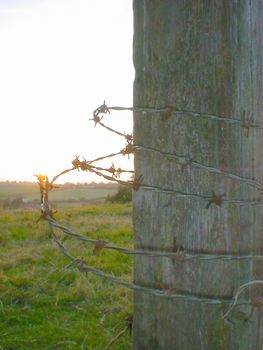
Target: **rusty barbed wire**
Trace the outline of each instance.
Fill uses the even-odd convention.
[[[101,270],[96,269],[86,263],[83,258],[76,258],[72,256],[58,238],[54,230],[54,226],[61,229],[61,225],[57,224],[51,213],[52,211],[49,206],[48,201],[48,194],[51,187],[47,176],[37,175],[40,184],[42,204],[41,205],[41,211],[44,219],[48,221],[51,233],[54,241],[65,256],[71,260],[70,267],[76,266],[81,271],[90,272],[111,282],[118,285],[121,285],[131,290],[147,293],[153,295],[162,297],[175,298],[182,301],[189,302],[200,302],[212,305],[230,305],[231,309],[240,305],[236,297],[234,304],[233,303],[232,298],[226,298],[222,299],[211,297],[204,297],[195,295],[178,293],[176,290],[170,289],[163,289],[151,288],[136,284],[127,282],[108,274]],[[103,249],[107,246],[107,242],[102,240],[97,239],[95,245],[93,252]],[[227,319],[228,314],[221,317]],[[243,300],[241,304],[242,305],[244,304]],[[251,301],[246,303],[251,304]]]
[[[45,219],[48,220],[50,225],[59,229],[65,233],[75,238],[94,244],[94,252],[103,249],[111,249],[125,254],[138,255],[143,255],[153,257],[162,257],[171,258],[179,261],[183,261],[195,259],[206,260],[262,260],[263,256],[253,255],[245,255],[217,254],[212,254],[198,253],[188,254],[181,246],[176,252],[156,251],[152,250],[128,249],[120,247],[98,239],[94,240],[76,233],[60,224],[55,220],[53,216],[55,212],[49,208],[48,199],[48,193],[50,189],[53,189],[53,186],[51,186],[47,176],[43,175],[38,175],[39,185],[41,192],[41,219]]]
[[[127,170],[120,168],[116,168],[114,164],[112,163],[110,167],[108,168],[101,167],[92,165],[92,161],[87,161],[84,157],[83,161],[79,161],[79,156],[76,156],[76,157],[72,162],[74,169],[85,171],[95,172],[96,171],[98,176],[101,176],[106,178],[109,179],[106,175],[100,172],[103,171],[110,173],[111,175],[112,173],[112,177],[111,181],[115,181],[119,182],[115,179],[120,179],[120,175],[123,173],[127,173],[134,174],[134,170]],[[107,157],[100,157],[100,160],[108,158],[110,156],[105,156]],[[127,184],[131,182],[127,181],[122,181],[122,184],[126,183]],[[121,153],[122,154],[120,151],[119,154]]]
[[[212,204],[214,204],[221,207],[223,203],[228,204],[239,205],[241,206],[246,205],[259,206],[263,206],[263,202],[262,198],[258,198],[249,200],[229,199],[224,199],[223,196],[225,195],[217,195],[212,193],[212,196],[204,195],[196,193],[187,193],[174,189],[167,188],[163,188],[158,186],[151,185],[147,185],[143,183],[140,183],[140,188],[141,190],[150,191],[154,191],[160,193],[175,195],[176,195],[177,198],[193,199],[197,199],[202,200],[208,202],[204,209],[208,209],[211,205]]]
[[[125,138],[127,142],[128,143],[132,143],[133,139],[133,138],[132,134],[129,134],[123,133],[112,128],[108,126],[101,122],[101,119],[102,121],[104,115],[108,113],[110,114],[110,109],[114,109],[114,107],[109,107],[105,104],[105,100],[104,99],[104,103],[99,107],[94,110],[93,114],[93,118],[89,119],[95,122],[95,126],[98,124],[109,131],[114,133]]]
[[[104,99],[104,103],[94,111],[93,115],[102,119],[103,116],[99,117],[101,113],[103,115],[108,113],[112,110],[119,111],[125,111],[142,112],[143,114],[152,113],[162,113],[168,118],[173,115],[188,114],[194,117],[204,118],[219,121],[225,122],[229,124],[238,124],[242,127],[246,129],[248,128],[263,129],[263,125],[259,123],[254,123],[254,117],[253,113],[243,110],[241,114],[241,119],[235,118],[203,112],[194,111],[186,109],[180,109],[175,106],[153,107],[144,107],[136,106],[132,107],[114,106],[107,106]]]
[[[53,239],[61,251],[71,262],[68,266],[76,266],[77,269],[83,272],[90,272],[94,274],[107,280],[112,283],[123,286],[131,290],[161,297],[174,298],[181,301],[186,302],[203,303],[211,305],[229,305],[225,312],[222,312],[222,317],[224,321],[229,322],[230,318],[229,314],[232,312],[233,308],[244,305],[251,305],[252,308],[262,306],[263,303],[261,299],[259,301],[256,299],[246,300],[242,300],[238,303],[239,296],[244,289],[253,284],[263,284],[263,281],[252,281],[240,287],[233,298],[224,297],[226,298],[204,297],[199,295],[187,294],[178,293],[175,289],[160,289],[147,287],[133,283],[127,282],[108,274],[101,270],[96,269],[91,266],[87,264],[83,258],[77,258],[73,257],[61,242],[56,235],[51,224],[49,229],[51,230]],[[244,314],[244,320],[247,321],[251,315],[251,312],[249,317]],[[118,339],[116,336],[114,339]],[[232,316],[235,318],[235,315]]]
[[[202,303],[212,305],[229,305],[226,312],[222,313],[222,317],[225,321],[229,321],[229,314],[233,309],[235,307],[241,306],[245,304],[250,305],[253,307],[258,307],[259,302],[254,299],[248,301],[244,300],[238,303],[238,299],[240,294],[244,289],[244,285],[240,287],[241,291],[237,293],[234,297],[234,299],[225,297],[225,298],[204,297],[190,294],[185,294],[179,293],[174,289],[161,289],[151,288],[136,284],[127,282],[108,274],[101,270],[96,269],[91,266],[87,264],[83,258],[79,259],[72,256],[58,238],[55,233],[51,226],[52,235],[55,242],[58,246],[61,251],[65,256],[71,260],[70,267],[74,266],[81,271],[86,272],[90,272],[111,282],[115,284],[123,286],[128,289],[153,295],[161,297],[174,298],[181,301],[186,302]],[[259,283],[263,284],[263,281],[254,281],[246,284],[246,285],[251,284]],[[262,300],[260,305],[262,307]]]
[[[101,249],[106,248],[104,249],[109,249],[117,251],[121,253],[127,254],[130,255],[142,255],[154,257],[170,257],[174,259],[182,260],[182,259],[186,258],[185,253],[183,249],[178,249],[177,252],[166,252],[151,250],[129,249],[121,247],[111,244],[107,241],[103,241],[103,245],[101,245]],[[67,235],[88,243],[94,244],[94,246],[100,242],[101,242],[99,239],[95,240],[82,235],[75,232],[58,223],[57,221],[50,217],[49,221],[52,226],[60,230]]]
[[[221,116],[205,113],[196,112],[188,110],[180,110],[175,107],[169,106],[161,108],[143,107],[123,107],[119,106],[111,107],[107,106],[105,102],[93,112],[93,120],[96,119],[96,123],[101,124],[101,120],[106,113],[110,113],[110,110],[121,111],[127,110],[128,111],[141,112],[148,113],[161,112],[166,115],[170,116],[173,114],[182,114],[187,113],[197,117],[209,118],[213,120],[223,121],[232,124],[238,124],[246,130],[246,136],[248,137],[250,128],[263,129],[263,125],[259,124],[253,122],[253,114],[245,111],[241,112],[241,119],[232,118]],[[179,163],[181,165],[182,171],[188,166],[195,166],[204,169],[213,173],[228,177],[234,180],[246,183],[251,186],[255,187],[259,190],[263,191],[263,184],[256,180],[229,173],[215,167],[205,165],[195,161],[194,157],[189,156],[182,156],[165,152],[140,145],[132,145],[133,149],[146,149],[160,153],[168,157],[174,157]],[[115,133],[124,137],[131,137],[131,140],[127,139],[128,143],[132,144],[132,135],[127,135],[116,131],[108,127],[103,123],[102,126]]]
[[[207,166],[196,161],[194,157],[189,155],[183,156],[166,152],[161,151],[153,148],[147,147],[141,145],[133,144],[133,139],[132,135],[121,133],[113,129],[106,126],[109,130],[114,132],[126,138],[127,142],[126,149],[120,152],[124,155],[132,153],[136,150],[144,149],[145,150],[154,151],[165,156],[169,158],[173,157],[181,166],[181,170],[184,171],[187,166],[195,166],[206,170],[213,173],[224,176],[236,181],[243,182],[258,189],[259,191],[263,191],[263,184],[256,180],[229,173],[220,169],[211,166]],[[97,123],[101,124],[100,122],[104,114],[110,113],[110,110],[122,110],[151,112],[156,111],[166,113],[174,111],[182,113],[191,112],[193,111],[181,110],[177,110],[173,107],[169,106],[165,108],[156,109],[152,108],[130,107],[108,107],[105,102],[93,112],[93,118],[100,118]],[[241,119],[237,119],[229,118],[207,114],[205,114],[205,118],[209,116],[213,119],[220,120],[222,119],[229,122],[239,122],[240,126],[248,130],[247,133],[249,133],[250,128],[257,127],[258,129],[260,125],[253,123],[253,113],[242,112]],[[198,115],[202,115],[201,113],[197,113]],[[263,128],[263,125],[259,128]],[[104,123],[102,126],[105,127]]]
[[[50,182],[47,175],[36,175],[39,183],[41,204],[41,214],[38,221],[42,219],[47,220],[53,239],[63,254],[71,260],[70,266],[76,266],[79,270],[90,272],[111,282],[125,287],[132,290],[143,292],[159,296],[176,298],[180,300],[194,302],[202,302],[215,305],[226,304],[230,305],[231,310],[238,305],[238,295],[235,299],[233,304],[232,299],[220,299],[179,293],[175,290],[159,289],[151,288],[123,281],[111,275],[90,266],[81,258],[76,258],[71,255],[58,238],[55,233],[55,229],[59,229],[64,233],[77,239],[90,243],[94,245],[93,254],[97,254],[103,249],[110,249],[115,250],[121,253],[135,255],[135,254],[152,257],[160,257],[171,258],[180,261],[186,261],[194,259],[207,260],[262,260],[263,256],[247,254],[246,255],[191,253],[187,252],[182,246],[175,252],[170,252],[141,249],[128,249],[117,246],[98,238],[95,240],[81,235],[65,227],[57,222],[54,217],[55,211],[50,208],[48,197],[49,192],[55,188],[54,182],[61,176],[74,170],[89,172],[93,173],[109,181],[113,181],[125,186],[131,187],[135,192],[140,189],[156,191],[162,193],[175,194],[180,198],[190,198],[201,199],[207,202],[205,209],[208,209],[213,204],[220,207],[223,203],[243,205],[262,205],[261,199],[251,200],[232,200],[225,198],[225,194],[221,195],[213,192],[211,196],[203,195],[195,193],[186,193],[176,190],[163,188],[143,183],[143,176],[134,176],[132,180],[122,180],[120,177],[122,173],[134,174],[134,170],[126,170],[115,166],[113,161],[109,167],[105,167],[94,165],[93,163],[121,155],[130,157],[129,156],[138,150],[144,150],[157,152],[165,157],[177,160],[181,167],[182,172],[189,166],[196,166],[211,172],[217,174],[242,182],[261,190],[263,189],[263,184],[255,180],[228,173],[217,168],[204,165],[196,161],[194,157],[190,156],[180,156],[140,145],[134,145],[132,134],[127,134],[113,129],[101,121],[106,114],[110,114],[111,110],[121,111],[126,110],[145,113],[151,112],[161,112],[166,119],[173,115],[188,114],[195,117],[209,118],[213,120],[223,121],[232,124],[238,124],[246,130],[246,136],[249,137],[250,128],[263,129],[262,125],[254,123],[252,113],[243,113],[241,120],[237,119],[186,110],[180,110],[170,106],[162,108],[122,107],[108,107],[104,101],[103,105],[94,110],[92,121],[111,132],[124,138],[126,142],[125,147],[118,152],[110,154],[90,160],[79,160],[80,156],[75,156],[72,162],[72,167],[65,170],[54,176]]]
[[[142,255],[152,257],[161,257],[170,258],[179,261],[196,260],[194,259],[203,260],[263,260],[263,256],[259,255],[255,255],[247,254],[246,251],[243,255],[231,254],[214,254],[195,252],[190,252],[183,247],[184,246],[179,246],[175,252],[169,251],[157,251],[153,249],[129,249],[118,246],[112,244],[107,241],[103,241],[98,238],[95,240],[77,233],[62,225],[55,220],[49,217],[49,223],[54,227],[60,230],[65,234],[82,241],[89,243],[94,244],[95,247],[100,247],[100,249],[108,249],[117,251],[124,254],[133,255]]]
[[[156,149],[155,148],[137,144],[136,143],[133,147],[135,151],[139,150],[157,153],[165,157],[169,160],[173,160],[177,161],[183,171],[187,166],[194,166],[201,169],[208,171],[212,173],[226,177],[239,182],[242,182],[257,189],[262,192],[263,188],[263,183],[256,180],[230,173],[227,172],[215,167],[203,164],[197,161],[194,157],[187,155],[186,156],[173,153],[166,152]]]
[[[187,294],[178,293],[174,290],[160,289],[151,288],[136,284],[127,282],[108,274],[101,270],[96,269],[86,263],[84,259],[74,258],[69,252],[61,242],[56,235],[51,224],[50,229],[52,233],[53,239],[61,251],[66,257],[70,259],[73,264],[70,266],[75,266],[81,271],[91,272],[97,276],[102,277],[111,282],[118,285],[121,285],[129,289],[154,295],[159,296],[179,299],[183,301],[200,302],[217,305],[222,304],[230,304],[233,298],[227,298],[223,299],[204,297]]]

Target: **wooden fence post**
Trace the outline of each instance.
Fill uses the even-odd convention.
[[[227,306],[224,302],[230,300],[240,285],[249,281],[262,278],[262,261],[253,259],[238,259],[243,255],[263,255],[262,242],[263,214],[259,187],[263,177],[263,144],[262,85],[262,33],[263,4],[261,0],[134,0],[134,62],[136,73],[134,88],[134,106],[157,108],[152,111],[134,112],[135,168],[137,176],[143,175],[143,185],[134,194],[134,222],[136,247],[166,251],[184,251],[193,254],[232,255],[232,259],[226,260],[218,258],[203,260],[199,258],[188,260],[178,259],[136,256],[134,277],[135,283],[153,288],[176,292],[190,296],[185,299],[152,296],[146,293],[135,292],[134,297],[135,308],[133,334],[134,334],[134,350],[261,350],[262,342],[260,308],[253,308],[248,302],[259,295],[260,289],[251,288],[242,295],[245,304],[234,309],[228,320],[223,320],[222,314]],[[204,302],[201,298],[222,301],[222,303]],[[192,296],[200,299],[195,302]]]

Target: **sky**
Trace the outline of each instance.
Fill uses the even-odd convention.
[[[76,154],[88,160],[124,149],[125,143],[122,138],[105,130],[91,121],[93,111],[105,101],[110,106],[132,106],[132,95],[134,72],[132,56],[133,17],[131,0],[0,0],[0,176],[0,180],[35,181],[34,173],[46,173],[50,178],[70,166]],[[104,123],[122,132],[130,133],[132,129],[132,112],[113,112],[103,118]],[[61,178],[59,182],[79,182],[102,181],[96,176],[76,171]],[[132,169],[133,159],[125,160],[122,156],[113,159],[115,166]],[[111,167],[111,160],[107,160],[102,166]]]

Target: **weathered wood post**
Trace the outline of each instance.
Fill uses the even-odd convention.
[[[183,294],[190,297],[184,299],[154,296],[147,293],[135,292],[134,339],[134,350],[261,350],[262,340],[259,308],[252,309],[249,304],[237,307],[227,322],[222,319],[222,312],[239,286],[251,280],[261,279],[262,261],[251,258],[239,259],[245,255],[262,255],[262,207],[259,202],[260,192],[258,188],[263,176],[263,132],[262,97],[262,34],[263,2],[259,0],[134,0],[134,61],[136,72],[134,87],[134,106],[153,107],[152,111],[138,111],[134,113],[134,131],[136,148],[135,165],[137,176],[143,175],[143,185],[134,195],[134,222],[136,247],[172,252],[184,248],[186,253],[197,254],[212,254],[213,258],[204,261],[199,257],[189,260],[142,256],[135,257],[135,283],[149,287]],[[243,296],[245,303],[260,291],[252,288]],[[232,255],[229,260],[221,259],[219,255]]]

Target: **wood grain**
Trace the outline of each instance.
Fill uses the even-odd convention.
[[[242,120],[245,114],[253,113],[253,122],[263,124],[262,107],[262,62],[261,41],[262,1],[220,0],[134,0],[134,62],[136,73],[134,85],[134,106],[153,107],[157,108],[173,106],[179,109],[224,116]],[[252,254],[262,254],[262,206],[223,203],[219,206],[213,204],[207,209],[204,200],[196,198],[179,198],[174,194],[142,189],[134,193],[134,223],[136,248],[142,248],[174,251],[181,245],[187,250],[211,253],[231,253],[238,254],[245,251]],[[249,321],[240,320],[236,315],[227,325],[221,318],[223,307],[156,297],[141,293],[135,293],[134,338],[134,349],[195,350],[260,350],[262,343],[259,309],[255,309]],[[222,121],[185,114],[144,113],[134,112],[134,130],[135,144],[154,148],[164,152],[193,157],[199,163],[252,179],[263,180],[262,157],[263,131],[251,128],[248,133],[246,129],[236,124],[229,124]],[[214,298],[230,298],[240,285],[254,279],[262,278],[262,262],[248,261],[174,261],[168,258],[155,258],[136,256],[135,261],[135,283],[151,287],[171,289],[186,293]],[[211,196],[213,191],[216,195],[224,194],[226,199],[250,201],[259,198],[258,190],[244,183],[189,165],[183,169],[175,160],[158,153],[139,149],[135,153],[135,168],[137,176],[144,175],[144,184],[165,189],[174,189],[185,193]],[[243,306],[239,310],[249,315],[251,306]]]

